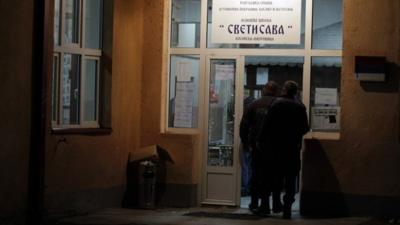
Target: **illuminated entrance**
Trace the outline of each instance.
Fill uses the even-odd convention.
[[[306,106],[309,114],[312,130],[307,137],[337,139],[339,135],[340,107],[340,76],[342,49],[342,1],[309,0],[295,1],[286,1],[293,3],[291,9],[279,6],[281,1],[237,1],[249,5],[241,8],[263,8],[263,15],[270,15],[264,20],[251,13],[237,14],[241,22],[250,23],[246,19],[256,18],[258,22],[273,24],[280,22],[283,26],[284,32],[272,32],[275,42],[252,35],[255,31],[237,27],[227,20],[229,11],[236,7],[237,2],[229,0],[234,7],[228,10],[221,10],[228,0],[172,0],[168,4],[169,20],[167,25],[169,38],[168,65],[168,88],[166,110],[167,115],[166,132],[198,135],[202,138],[198,145],[200,161],[195,164],[201,166],[199,202],[206,204],[233,205],[237,207],[240,203],[241,186],[240,141],[238,133],[240,121],[243,111],[243,99],[248,96],[259,97],[260,84],[272,79],[282,85],[284,81],[291,79],[300,84],[301,99]],[[287,10],[285,15],[292,15],[293,17],[278,18],[283,12],[268,13],[264,10],[273,6],[253,6],[257,2],[272,2],[281,11]],[[300,19],[296,19],[297,13],[290,14],[290,9],[300,13]],[[240,34],[246,34],[249,40],[241,40]],[[325,118],[324,112],[333,113]],[[258,26],[257,36],[262,34]],[[298,35],[283,36],[283,33]],[[267,34],[265,26],[263,35]],[[322,98],[328,94],[328,99]]]

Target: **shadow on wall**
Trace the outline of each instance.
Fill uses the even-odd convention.
[[[136,161],[131,161],[131,153],[129,153],[126,168],[126,188],[121,205],[125,208],[133,208],[138,207],[139,203],[138,193],[139,191],[139,178],[140,174],[139,170],[140,162]]]
[[[382,82],[370,82],[362,81],[361,80],[360,85],[364,91],[368,92],[389,93],[399,93],[400,80],[399,69],[399,65],[392,63],[388,62],[385,66],[386,81]]]
[[[334,170],[321,143],[317,140],[305,140],[305,149],[303,153],[302,168],[302,184],[303,188],[301,192],[300,209],[301,216],[312,217],[335,217],[346,216],[349,214],[347,205]],[[328,191],[320,191],[322,190],[330,190]]]
[[[393,64],[391,68],[391,73],[393,73],[397,78],[398,90],[397,88],[398,94],[398,111],[397,109],[398,115],[398,140],[400,143],[400,65],[396,64]]]
[[[360,82],[360,85],[364,91],[368,92],[387,93],[398,93],[398,99],[399,99],[397,111],[398,113],[398,139],[400,143],[400,65],[393,63],[388,62],[386,65],[386,81],[384,82]]]
[[[397,88],[398,94],[398,100],[399,98],[398,107],[398,111],[397,109],[398,115],[398,139],[400,143],[400,65],[396,64],[393,64],[393,69],[391,70],[396,77],[397,77],[398,89]]]

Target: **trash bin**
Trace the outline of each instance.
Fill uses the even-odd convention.
[[[132,154],[129,154],[126,170],[127,181],[126,182],[126,188],[121,205],[125,208],[140,208],[149,209],[156,208],[165,192],[166,172],[166,162],[175,163],[167,151],[159,146],[155,145],[144,147],[139,149]]]
[[[139,172],[140,177],[139,178],[139,206],[140,208],[151,209],[155,208],[155,204],[156,174],[156,164],[151,161],[144,161],[140,163]]]

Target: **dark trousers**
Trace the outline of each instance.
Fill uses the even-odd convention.
[[[281,208],[281,201],[280,196],[283,185],[283,179],[276,170],[277,165],[275,165],[276,159],[269,154],[266,149],[257,149],[254,145],[252,156],[252,167],[251,188],[251,200],[252,204],[258,205],[258,199],[261,199],[261,207],[269,207],[269,198],[272,194],[274,208]]]
[[[297,151],[292,151],[296,153],[297,154],[291,154],[286,156],[283,165],[282,175],[284,182],[284,188],[285,194],[283,198],[284,205],[287,207],[291,207],[291,206],[295,200],[296,187],[296,183],[298,174],[299,174],[301,161],[300,160],[300,150],[294,149]]]
[[[283,201],[285,206],[290,207],[293,203],[295,201],[296,185],[296,180],[298,172],[294,171],[290,171],[292,172],[285,173],[283,176],[284,182],[284,186],[285,194],[283,197]]]
[[[284,190],[285,194],[283,197],[283,203],[286,208],[291,208],[291,206],[295,200],[296,188],[296,179],[300,170],[300,163],[301,165],[300,156],[300,148],[296,145],[287,145],[280,143],[271,146],[271,150],[270,154],[272,159],[272,163],[275,173],[272,175],[274,178],[273,190],[276,190],[276,188],[280,188]]]
[[[262,187],[262,161],[260,155],[260,151],[255,148],[257,147],[253,145],[251,155],[252,153],[251,159],[252,157],[251,164],[251,175],[252,173],[250,180],[250,188],[251,204],[258,206],[258,199],[260,198],[262,194],[262,190],[261,185]]]
[[[242,172],[241,189],[242,195],[246,195],[250,193],[250,180],[252,175],[251,162],[252,159],[251,154],[251,150],[249,146],[248,149],[243,149],[243,152],[242,150],[240,156],[242,167]]]

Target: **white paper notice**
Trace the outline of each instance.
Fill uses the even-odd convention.
[[[175,110],[174,117],[174,127],[187,128],[191,128],[192,126],[193,101],[193,97],[195,89],[195,86],[193,82],[177,82],[176,87],[175,105],[174,110]]]
[[[311,117],[312,125],[312,129],[317,130],[339,130],[340,120],[340,107],[312,107],[312,119]]]
[[[212,11],[212,43],[238,43],[261,44],[300,44],[301,24],[301,13],[302,1],[298,0],[213,0]]]
[[[178,82],[183,81],[190,81],[190,76],[191,62],[185,61],[177,61],[177,80]]]
[[[337,97],[338,97],[336,88],[316,88],[315,95],[315,104],[326,105],[337,105]]]
[[[215,67],[215,74],[216,80],[233,80],[234,76],[234,65],[223,65],[217,64]]]

